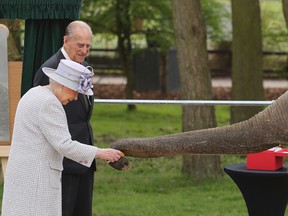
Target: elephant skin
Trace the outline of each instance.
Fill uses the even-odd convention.
[[[227,126],[205,129],[160,136],[156,137],[140,138],[132,138],[122,139],[112,143],[112,148],[120,150],[127,156],[145,158],[180,155],[199,154],[245,154],[263,151],[276,146],[288,144],[288,91],[282,95],[268,107],[251,118],[247,120]],[[126,160],[121,159],[121,164],[115,162],[114,166],[120,170],[125,167],[126,170],[129,161],[125,158]]]

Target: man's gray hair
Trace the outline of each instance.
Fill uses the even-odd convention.
[[[82,28],[91,32],[91,35],[93,35],[93,33],[91,27],[85,22],[78,20],[76,21],[74,21],[70,23],[67,27],[65,31],[65,36],[73,36],[74,32],[76,28]]]

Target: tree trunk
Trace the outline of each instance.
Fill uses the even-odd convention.
[[[261,24],[259,0],[232,0],[232,15],[233,31],[232,54],[232,99],[237,100],[264,100],[263,78],[262,65],[262,41]],[[258,107],[254,106],[249,107],[239,106],[235,106],[231,108],[231,123],[239,122],[250,118],[263,109],[263,107]]]
[[[282,10],[283,12],[286,25],[287,30],[288,28],[288,0],[282,0]],[[287,65],[286,68],[288,68],[288,62],[285,64]]]
[[[288,0],[282,0],[282,8],[284,16],[284,17],[286,24],[287,30],[288,28]]]
[[[206,35],[206,31],[205,26],[201,12],[200,0],[183,0],[180,5],[177,0],[173,0],[173,18],[176,38],[177,56],[179,64],[181,91],[181,96],[183,100],[211,100],[212,96],[212,91],[211,78],[208,63],[208,59]],[[222,175],[222,171],[220,165],[220,157],[217,155],[213,156],[194,155],[190,156],[183,156],[182,172],[194,177],[201,178],[219,175]],[[214,108],[210,106],[191,106],[183,105],[182,124],[183,131],[189,131],[199,129],[214,127],[215,125],[215,119]]]
[[[131,33],[131,24],[129,11],[130,5],[130,0],[117,0],[116,3],[116,18],[117,28],[118,44],[118,48],[122,66],[123,68],[124,74],[125,74],[127,78],[127,82],[125,91],[127,100],[128,99],[133,99],[134,81],[134,76],[132,68],[132,56],[131,37],[130,39]],[[128,110],[133,110],[137,107],[131,103],[129,106],[128,104]]]

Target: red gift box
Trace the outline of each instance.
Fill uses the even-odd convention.
[[[254,170],[277,170],[283,167],[283,157],[288,157],[288,149],[284,149],[279,147],[277,147],[261,152],[257,153],[247,154],[247,161],[246,165],[247,169]]]

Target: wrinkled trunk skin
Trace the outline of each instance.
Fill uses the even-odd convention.
[[[149,138],[130,138],[117,141],[112,144],[112,147],[121,151],[127,156],[146,158],[155,157],[194,154],[245,154],[255,152],[263,151],[276,146],[288,144],[288,92],[287,92],[281,96],[271,105],[264,110],[248,120],[228,126],[198,130]]]

